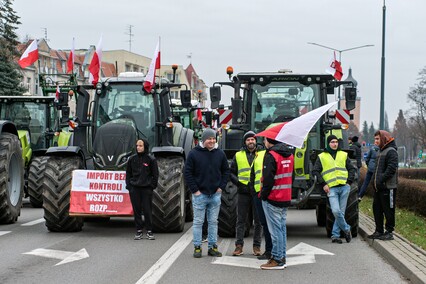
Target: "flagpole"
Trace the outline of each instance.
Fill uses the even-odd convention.
[[[161,37],[159,36],[158,48],[158,52],[160,55],[160,65],[158,71],[159,69],[159,87],[161,90],[161,80],[162,82],[161,77]],[[155,83],[155,74],[154,76],[154,85]],[[155,71],[156,73],[156,70]]]

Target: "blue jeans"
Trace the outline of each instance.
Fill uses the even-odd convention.
[[[201,194],[197,196],[193,194],[192,197],[193,212],[194,216],[193,223],[193,242],[194,246],[201,246],[202,238],[202,229],[206,214],[207,212],[208,232],[208,248],[210,248],[217,244],[218,224],[218,217],[220,209],[221,201],[221,193],[216,193],[211,195]]]
[[[268,226],[269,232],[271,236],[273,246],[272,247],[272,258],[281,263],[281,259],[286,256],[286,244],[287,238],[286,227],[287,207],[277,207],[272,205],[266,201],[262,201],[262,204]]]
[[[272,242],[271,235],[270,235],[266,219],[264,211],[262,204],[262,200],[257,197],[257,195],[253,195],[253,202],[256,208],[260,223],[261,223],[265,240],[265,252],[267,252],[271,253],[272,251]]]
[[[340,238],[340,231],[342,230],[345,232],[349,231],[352,228],[346,223],[345,216],[345,212],[348,198],[350,191],[350,187],[347,183],[346,185],[331,187],[328,196],[329,200],[331,209],[335,219],[333,226],[332,233],[332,238]]]
[[[360,190],[359,191],[358,196],[362,198],[363,197],[370,182],[373,175],[373,172],[369,171],[367,171],[364,182]]]

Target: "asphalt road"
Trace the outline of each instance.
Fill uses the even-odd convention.
[[[129,218],[114,218],[105,223],[85,223],[82,233],[49,233],[44,225],[42,209],[31,208],[28,204],[23,209],[18,223],[0,226],[0,283],[181,283],[321,283],[406,283],[401,275],[362,240],[355,238],[351,243],[333,244],[325,236],[325,229],[316,226],[315,214],[314,210],[290,210],[288,216],[288,228],[287,261],[289,265],[285,270],[273,271],[263,271],[257,268],[263,262],[256,259],[251,253],[251,236],[246,239],[245,254],[239,257],[231,257],[234,246],[234,239],[219,238],[219,248],[225,255],[221,258],[214,258],[207,256],[207,244],[203,245],[203,257],[197,260],[192,257],[193,252],[191,223],[186,224],[184,232],[172,234],[156,234],[156,241],[146,240],[133,241],[134,229],[133,220]]]

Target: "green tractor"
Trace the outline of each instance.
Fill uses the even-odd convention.
[[[183,181],[183,167],[186,156],[193,147],[193,130],[183,127],[181,123],[173,121],[170,103],[170,88],[182,86],[162,79],[149,94],[143,90],[144,77],[131,77],[123,74],[117,77],[108,78],[98,83],[96,87],[91,86],[75,86],[74,90],[76,97],[76,117],[72,122],[75,126],[73,133],[73,145],[66,147],[50,147],[46,153],[51,156],[46,167],[44,183],[45,190],[43,194],[44,217],[49,231],[81,231],[86,215],[70,214],[71,177],[73,171],[78,169],[87,170],[124,171],[129,157],[135,153],[135,142],[137,138],[146,138],[150,145],[150,151],[157,159],[160,173],[159,184],[153,195],[153,218],[154,230],[158,232],[179,232],[183,230],[188,206],[191,196]],[[94,93],[91,101],[90,89]]]
[[[223,132],[219,145],[230,160],[240,148],[243,135],[247,130],[252,130],[257,133],[264,130],[273,123],[289,121],[307,112],[327,104],[336,87],[345,84],[346,109],[351,110],[355,108],[356,92],[352,82],[336,81],[331,75],[319,74],[296,74],[279,72],[251,73],[242,73],[232,76],[233,71],[229,68],[228,75],[231,80],[227,82],[216,82],[210,89],[210,93],[212,104],[218,104],[221,98],[221,86],[228,86],[233,88],[234,94],[232,101],[232,123],[227,130]],[[331,235],[334,217],[329,208],[326,195],[311,177],[310,173],[317,156],[325,147],[327,135],[333,134],[342,139],[343,146],[354,159],[352,151],[348,149],[347,138],[347,132],[342,125],[335,123],[334,117],[330,114],[326,114],[317,122],[308,135],[302,148],[294,150],[295,163],[292,196],[292,205],[298,208],[316,207],[318,226],[326,226],[327,235]],[[236,213],[236,187],[230,182],[222,195],[222,204],[219,217],[219,235],[224,236],[231,236],[235,235]],[[352,235],[356,237],[358,229],[358,221],[357,182],[353,182],[346,212],[346,219],[352,228]]]
[[[17,130],[14,124],[10,121],[0,120],[0,224],[9,224],[17,221],[22,205],[22,200],[24,192],[24,171],[21,145],[19,139]]]

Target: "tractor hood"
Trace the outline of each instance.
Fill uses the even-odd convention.
[[[136,128],[131,120],[125,119],[120,119],[118,120],[112,121],[105,124],[98,128],[95,137],[93,145],[94,159],[95,168],[99,170],[125,170],[125,168],[128,158],[134,153],[136,140]]]

